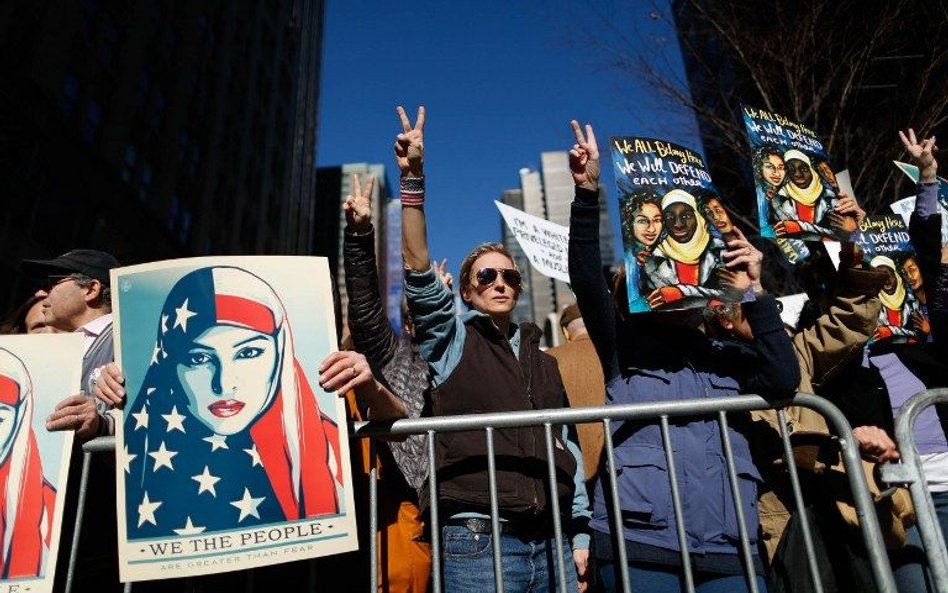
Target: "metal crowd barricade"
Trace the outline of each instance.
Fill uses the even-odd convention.
[[[945,541],[922,469],[920,456],[915,445],[915,423],[920,414],[928,407],[941,403],[948,403],[948,388],[923,390],[902,405],[895,423],[896,439],[900,446],[901,462],[882,465],[880,474],[883,481],[890,484],[904,484],[908,486],[914,506],[916,517],[916,524],[926,555],[928,568],[935,586],[935,590],[948,592],[948,552]]]
[[[369,486],[369,534],[378,534],[378,490],[375,452],[377,439],[402,435],[425,434],[428,445],[429,488],[432,498],[429,517],[432,559],[432,591],[442,592],[440,522],[437,502],[438,482],[435,460],[436,433],[484,430],[487,449],[492,532],[501,532],[493,441],[495,430],[531,426],[544,426],[550,488],[556,490],[552,431],[554,426],[600,422],[603,426],[606,484],[611,494],[611,520],[614,533],[622,533],[622,520],[616,476],[617,472],[611,428],[614,422],[653,420],[659,421],[666,458],[681,551],[681,564],[687,592],[694,592],[694,580],[688,548],[669,426],[670,418],[716,416],[721,428],[722,446],[739,523],[740,547],[749,591],[758,592],[750,544],[728,430],[727,414],[773,409],[771,404],[759,396],[744,395],[727,398],[710,398],[591,407],[435,417],[399,420],[392,423],[356,423],[351,438],[371,438]],[[892,593],[896,591],[882,535],[850,425],[840,411],[824,398],[799,393],[789,404],[813,409],[823,415],[839,437],[839,444],[861,531],[879,593]],[[811,534],[790,442],[784,412],[777,410],[786,464],[805,543],[808,569],[816,591],[822,591]],[[88,475],[87,467],[91,452],[114,452],[114,438],[100,438],[85,444],[83,479],[80,484],[80,501],[65,593],[70,593]],[[930,506],[918,517],[929,558],[942,559],[932,564],[939,568],[938,578],[945,578],[944,541],[941,537]],[[914,399],[903,407],[899,426],[911,439],[911,429],[919,410],[934,402],[948,401],[948,389],[928,393],[929,399]],[[378,538],[369,535],[370,593],[378,591]],[[630,593],[627,554],[624,538],[619,537],[617,564],[624,593]],[[503,591],[503,573],[495,568],[501,566],[500,539],[495,537],[492,542],[496,591]],[[558,551],[562,549],[562,525],[556,497],[551,497],[553,527]],[[922,480],[899,479],[910,483],[917,510],[925,499],[931,504]],[[558,553],[555,567],[561,593],[567,593],[564,576],[566,563],[573,560]],[[914,454],[904,466],[918,467],[918,457]],[[929,542],[937,534],[941,547]],[[936,580],[942,591],[947,580]],[[926,514],[930,525],[922,530]]]
[[[103,453],[114,454],[115,448],[115,440],[113,436],[96,438],[83,445],[82,466],[80,481],[78,488],[78,499],[76,515],[74,522],[73,538],[70,544],[69,564],[67,568],[66,579],[64,587],[64,593],[71,593],[75,574],[75,567],[83,522],[86,498],[87,497],[91,458],[93,453]],[[132,590],[132,583],[125,583],[123,592],[128,593]]]
[[[494,466],[493,433],[498,429],[534,426],[544,426],[548,455],[552,448],[552,426],[601,422],[604,429],[604,452],[608,477],[606,486],[611,492],[611,518],[614,533],[623,533],[611,426],[614,421],[643,420],[658,420],[661,427],[681,551],[681,560],[686,590],[694,592],[694,580],[688,548],[669,432],[669,418],[717,415],[721,429],[723,450],[727,465],[740,533],[740,552],[746,566],[748,590],[757,593],[756,576],[730,442],[726,414],[773,409],[771,404],[759,396],[743,395],[729,398],[708,398],[592,407],[436,417],[400,420],[390,424],[359,423],[354,432],[355,436],[376,437],[418,434],[426,434],[428,438],[428,459],[431,500],[430,528],[432,561],[432,583],[434,593],[442,592],[440,524],[437,501],[437,478],[435,462],[435,435],[440,432],[484,430],[487,447],[492,528],[493,533],[499,533],[498,499]],[[896,589],[873,502],[863,470],[858,446],[853,437],[850,425],[840,410],[823,398],[806,394],[799,394],[788,404],[812,409],[822,414],[839,437],[838,441],[861,531],[877,588],[880,593],[894,593]],[[785,416],[782,409],[778,411],[784,450],[784,461],[789,471],[796,508],[802,524],[809,572],[816,591],[822,591],[811,533],[804,507],[796,466],[787,432]],[[630,593],[626,545],[623,537],[619,537],[617,565],[623,592]],[[503,591],[503,575],[497,568],[502,566],[499,538],[492,538],[496,591]],[[562,550],[561,541],[562,527],[558,509],[551,511],[558,550]],[[563,577],[563,564],[572,560],[558,554],[557,567],[561,593],[568,593]],[[371,593],[377,590],[377,555],[374,548],[371,552]],[[552,461],[550,456],[548,475],[555,492]],[[369,486],[374,500],[377,484],[373,479]]]

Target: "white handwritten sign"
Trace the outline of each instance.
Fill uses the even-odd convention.
[[[569,228],[529,214],[500,202],[494,201],[502,215],[509,230],[514,236],[535,269],[543,275],[569,283],[568,264],[568,250]]]

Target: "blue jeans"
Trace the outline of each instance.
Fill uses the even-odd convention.
[[[918,528],[914,526],[907,531],[907,542],[905,547],[889,553],[897,588],[900,593],[928,593],[936,591],[926,568],[927,561]],[[945,537],[948,537],[948,492],[932,493],[937,520]]]
[[[630,565],[628,569],[631,592],[640,591],[652,593],[683,593],[685,589],[681,567],[663,567],[656,565]],[[740,593],[749,591],[745,575],[725,575],[694,571],[695,593]],[[598,559],[599,578],[605,592],[612,593],[622,590],[618,582],[615,564]],[[758,590],[763,593],[767,591],[765,580],[760,575],[756,579]]]
[[[495,590],[492,534],[475,534],[463,526],[443,526],[441,543],[442,551],[443,591],[453,593],[487,593]],[[532,541],[524,541],[512,535],[502,534],[500,540],[505,593],[553,593],[558,591],[557,568],[553,552],[556,548],[555,539]],[[577,591],[577,579],[570,546],[565,535],[563,545],[567,591],[572,592]]]

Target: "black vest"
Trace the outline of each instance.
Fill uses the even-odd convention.
[[[489,318],[478,316],[466,323],[466,338],[460,362],[446,381],[432,393],[434,416],[560,408],[568,404],[556,360],[538,349],[540,329],[532,323],[521,324],[519,361],[507,340]],[[542,513],[549,505],[549,481],[544,427],[537,427],[494,430],[494,447],[499,507],[503,515],[512,516],[522,513]],[[465,511],[487,512],[490,504],[486,436],[483,430],[478,431],[437,433],[436,442],[436,462],[440,504],[448,514]],[[568,516],[571,508],[576,461],[563,442],[561,427],[555,426],[553,431],[557,489],[561,513]]]

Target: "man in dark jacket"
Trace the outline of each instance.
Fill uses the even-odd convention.
[[[77,511],[81,477],[85,466],[89,467],[87,503],[84,512],[85,529],[81,529],[76,560],[73,592],[96,588],[101,591],[119,590],[115,504],[115,473],[114,460],[105,455],[82,454],[79,444],[95,437],[114,433],[114,425],[104,402],[99,402],[92,396],[99,368],[113,360],[112,324],[110,292],[110,270],[120,265],[109,253],[88,249],[76,249],[51,260],[25,260],[22,265],[24,272],[35,278],[46,278],[46,284],[35,294],[41,300],[47,325],[65,332],[80,332],[86,337],[80,387],[82,392],[63,399],[47,420],[47,430],[75,430],[76,443],[71,460],[57,566],[56,589],[60,590],[64,585],[74,533],[74,520]]]

